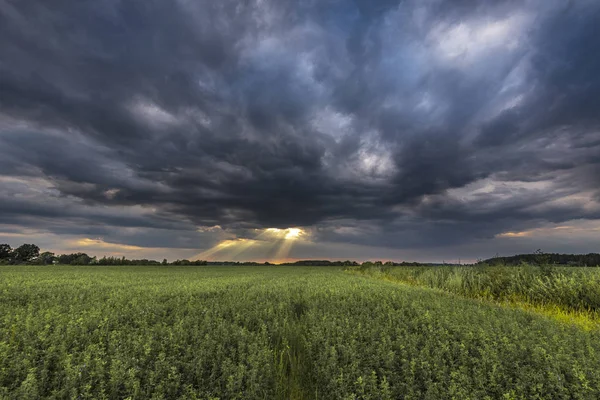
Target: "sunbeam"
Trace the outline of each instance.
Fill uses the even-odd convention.
[[[269,228],[262,230],[252,239],[241,238],[224,240],[211,248],[196,255],[193,259],[213,261],[217,259],[226,260],[233,260],[241,254],[246,252],[252,248],[257,257],[255,258],[268,259],[274,261],[280,260],[286,258],[289,254],[294,244],[297,240],[301,240],[306,236],[306,232],[300,228],[288,228],[284,229],[276,228]]]
[[[295,241],[295,239],[289,239],[285,238],[287,239],[281,240],[281,244],[274,256],[274,261],[278,261],[287,257],[288,256]]]
[[[240,244],[235,244],[231,250],[233,250],[229,253],[228,254],[228,258],[232,260],[237,256],[259,243],[257,240],[253,239],[241,239],[242,243]]]
[[[229,247],[233,246],[237,241],[235,240],[226,240],[221,242],[209,249],[193,257],[194,259],[203,260],[211,260],[214,255],[224,250]]]

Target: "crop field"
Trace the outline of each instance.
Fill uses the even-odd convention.
[[[517,269],[510,272],[473,271],[481,276],[471,281],[458,279],[468,272],[419,270],[346,270],[328,267],[199,267],[1,266],[0,271],[0,399],[480,399],[600,399],[600,331],[535,311],[500,304],[492,282],[514,282]],[[532,272],[529,289],[518,290],[506,283],[501,292],[540,307],[554,299],[563,310],[586,313],[594,311],[592,284],[598,273],[591,270],[568,272]],[[536,297],[541,288],[532,284],[538,279],[551,289],[569,277],[574,283],[572,295]],[[483,282],[491,276],[484,290],[464,291],[473,282]]]

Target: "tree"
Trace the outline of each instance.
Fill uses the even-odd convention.
[[[17,248],[13,250],[13,258],[18,262],[29,262],[38,257],[40,253],[40,249],[37,245],[33,244],[24,244]]]
[[[78,252],[80,253],[64,254],[59,256],[57,261],[61,264],[80,265],[85,265],[89,264],[93,259],[85,253]]]
[[[52,264],[56,258],[54,253],[50,252],[44,252],[39,255],[39,256],[37,260],[39,264],[45,265],[49,264]]]
[[[545,253],[540,249],[537,249],[535,252],[534,251],[536,263],[539,265],[545,265],[549,263],[549,255]]]
[[[12,249],[10,245],[6,244],[0,244],[0,260],[4,259],[8,259],[10,258],[12,253]]]
[[[93,259],[86,254],[84,253],[80,255],[71,262],[72,265],[89,265],[92,260]]]

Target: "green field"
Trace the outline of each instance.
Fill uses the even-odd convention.
[[[125,398],[138,399],[542,399],[600,399],[600,333],[538,313],[494,304],[493,299],[472,299],[464,295],[382,279],[387,276],[365,276],[335,268],[313,267],[144,267],[0,266],[0,399],[79,399]]]

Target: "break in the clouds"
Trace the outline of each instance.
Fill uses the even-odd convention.
[[[471,259],[543,248],[547,251],[599,251],[600,215],[600,5],[595,0],[481,1],[406,0],[362,1],[201,1],[24,1],[0,0],[0,240],[15,244],[34,239],[50,250],[82,249],[92,253],[186,257],[215,255],[254,259],[292,258]],[[290,227],[300,227],[302,234],[274,248],[271,243],[284,241]],[[226,246],[237,251],[217,253]]]

